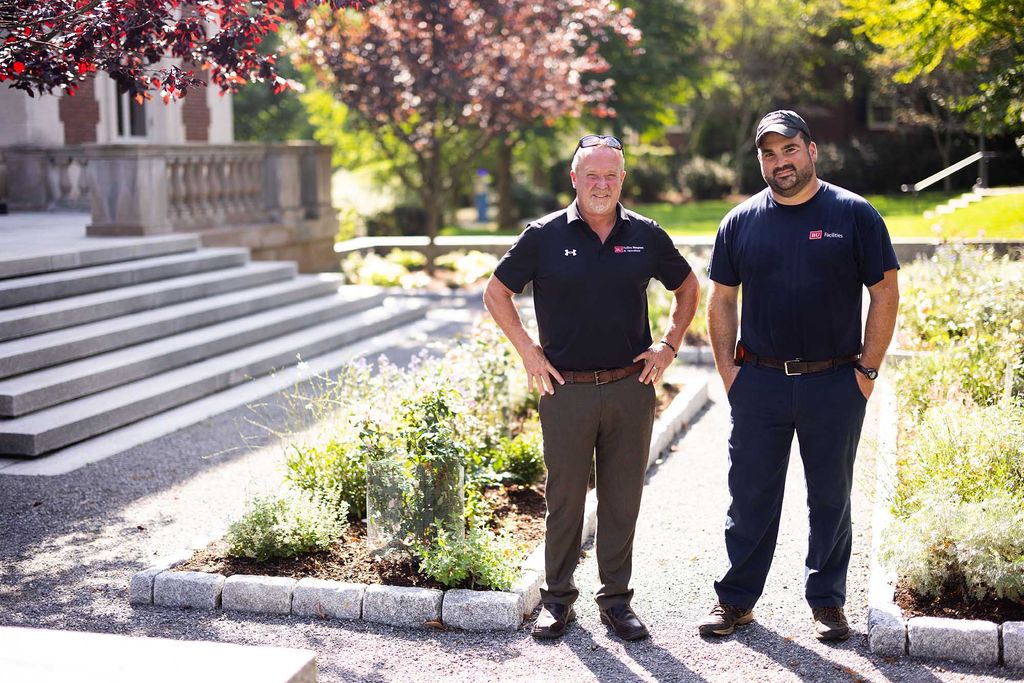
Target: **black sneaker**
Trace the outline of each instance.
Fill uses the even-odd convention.
[[[850,634],[849,626],[842,607],[818,607],[812,609],[815,630],[817,639],[825,641],[844,640],[848,638]]]
[[[736,626],[749,624],[754,619],[752,609],[743,610],[735,606],[719,602],[712,609],[709,615],[698,626],[700,635],[710,635],[721,636],[728,635],[734,632]]]

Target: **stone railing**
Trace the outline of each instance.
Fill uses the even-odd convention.
[[[53,148],[35,147],[18,147],[5,149],[2,154],[4,158],[3,171],[4,181],[0,181],[0,197],[5,197],[9,210],[16,211],[67,209],[88,210],[89,206],[88,152],[85,146],[66,146]]]
[[[330,200],[331,157],[329,148],[308,141],[276,144],[184,145],[92,145],[53,147],[15,147],[2,150],[6,169],[8,206],[11,211],[35,211],[61,209],[91,210],[88,236],[146,236],[182,232],[200,233],[205,244],[250,247],[255,258],[296,259],[304,271],[336,267],[332,241],[337,231],[337,219]]]

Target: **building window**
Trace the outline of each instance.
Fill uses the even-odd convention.
[[[868,98],[867,105],[867,128],[870,130],[893,130],[897,127],[896,110],[895,102],[891,99],[875,94],[871,94]]]
[[[130,94],[119,87],[116,102],[117,120],[117,136],[122,137],[145,137],[147,133],[145,104],[136,101]]]

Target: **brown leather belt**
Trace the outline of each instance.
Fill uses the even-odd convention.
[[[841,357],[820,361],[802,361],[801,359],[787,360],[786,361],[764,357],[744,349],[742,356],[737,363],[741,365],[747,362],[766,367],[783,370],[787,376],[794,376],[827,371],[851,363],[857,362],[860,358],[859,354]]]
[[[644,368],[644,361],[638,361],[626,367],[614,369],[593,371],[574,371],[558,370],[567,384],[590,384],[601,385],[617,381],[638,373]]]

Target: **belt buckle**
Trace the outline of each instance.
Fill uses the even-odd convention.
[[[609,383],[609,381],[601,381],[599,376],[602,371],[594,371],[595,386],[603,385]]]
[[[798,363],[802,362],[802,359],[796,359],[784,361],[784,371],[786,376],[799,376],[805,374],[801,372],[791,372],[789,367],[790,363]]]

